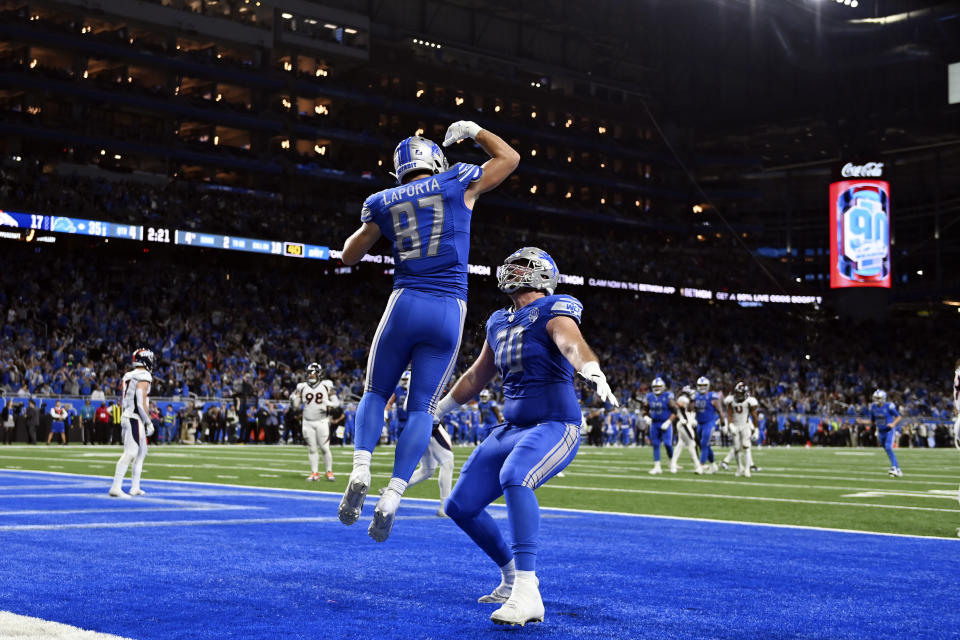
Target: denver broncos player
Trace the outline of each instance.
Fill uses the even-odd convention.
[[[751,449],[751,441],[754,430],[759,421],[757,411],[759,404],[755,397],[749,394],[749,389],[744,381],[738,381],[734,388],[734,393],[725,399],[729,427],[732,440],[732,448],[722,463],[725,470],[730,461],[735,457],[737,461],[737,467],[736,476],[751,477],[751,471],[753,464]]]
[[[649,415],[651,419],[650,436],[653,452],[654,466],[648,473],[652,475],[662,474],[660,446],[662,441],[669,459],[673,459],[673,425],[679,413],[673,392],[666,391],[666,385],[662,378],[658,377],[652,381],[651,390],[645,397],[645,404]]]
[[[333,382],[329,379],[321,380],[322,366],[315,362],[308,365],[306,381],[299,383],[291,397],[291,402],[295,410],[302,407],[302,433],[308,448],[308,460],[311,470],[308,481],[318,481],[320,477],[318,472],[319,454],[322,453],[325,467],[325,476],[328,481],[336,481],[332,469],[332,456],[329,445],[330,439],[329,411],[341,403],[335,394]]]
[[[957,359],[955,366],[955,374],[953,386],[953,397],[954,409],[956,416],[954,426],[954,437],[955,445],[960,449],[960,359]]]
[[[899,467],[897,459],[893,449],[894,440],[896,436],[896,428],[902,418],[895,404],[888,401],[886,392],[878,388],[873,395],[873,401],[868,410],[876,429],[877,437],[887,454],[892,466],[888,472],[891,477],[902,477],[902,472]]]
[[[153,434],[154,428],[149,413],[149,397],[152,381],[151,371],[154,365],[154,353],[147,349],[137,349],[132,358],[133,369],[124,375],[122,381],[122,406],[121,423],[122,439],[124,450],[116,465],[114,479],[108,494],[112,497],[142,496],[146,494],[140,487],[140,479],[147,450],[147,438]],[[123,479],[132,461],[133,465],[131,472],[132,481],[129,494],[122,490]]]
[[[692,404],[692,399],[695,395],[694,390],[688,386],[685,386],[676,400],[677,408],[677,425],[678,442],[670,461],[669,473],[677,473],[679,468],[678,461],[682,451],[688,449],[694,464],[694,472],[699,475],[703,473],[703,468],[700,463],[696,451],[697,441],[696,436],[697,430],[695,410]]]
[[[391,243],[395,265],[393,290],[370,347],[364,393],[357,410],[354,467],[338,510],[339,519],[348,526],[358,520],[370,483],[370,458],[380,436],[384,408],[404,369],[410,364],[411,376],[407,402],[408,422],[397,443],[392,479],[378,503],[368,533],[380,543],[388,538],[403,492],[430,440],[436,403],[453,370],[459,349],[466,309],[468,258],[472,209],[480,195],[495,188],[512,173],[519,163],[519,154],[502,139],[472,122],[462,121],[451,124],[446,133],[444,147],[471,137],[492,157],[481,167],[460,163],[449,169],[441,148],[431,141],[415,135],[398,143],[393,158],[398,186],[371,195],[364,203],[361,213],[362,226],[345,242],[341,260],[348,265],[356,264],[382,235]]]
[[[534,491],[567,466],[578,452],[582,414],[573,382],[575,371],[592,386],[600,400],[615,407],[619,405],[592,351],[579,331],[582,303],[568,295],[553,295],[560,274],[552,258],[539,248],[526,247],[509,256],[497,272],[499,289],[510,296],[512,305],[493,313],[486,323],[486,340],[477,359],[439,404],[438,417],[472,398],[499,373],[503,382],[505,424],[496,427],[470,456],[446,504],[446,513],[501,569],[501,584],[490,594],[479,600],[504,604],[490,616],[495,623],[519,625],[544,619],[544,609],[535,572],[540,514]],[[504,494],[514,543],[511,550],[486,506]]]

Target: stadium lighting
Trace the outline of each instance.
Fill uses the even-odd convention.
[[[572,193],[571,191],[567,191],[565,195],[565,198],[568,199],[572,198]]]
[[[322,146],[318,144],[315,144],[314,149],[315,152],[319,155],[325,155],[326,153],[326,146]]]
[[[220,140],[218,135],[215,135],[213,139],[213,142],[214,146],[218,146]]]
[[[419,98],[424,94],[424,90],[422,89],[418,89],[416,93],[416,97]]]
[[[533,157],[535,157],[537,154],[537,150],[535,149],[531,149],[530,155]]]
[[[323,26],[328,29],[334,30],[338,28],[338,25],[330,23],[325,23]]]
[[[641,205],[641,201],[639,200],[635,200],[635,205],[636,207],[640,207]]]
[[[287,20],[291,20],[293,17],[293,15],[289,13],[285,12],[281,14],[281,18]]]
[[[354,35],[358,33],[357,29],[351,28],[345,28],[344,31],[345,33],[350,35]]]
[[[501,109],[501,107],[498,103],[494,108],[494,112],[499,112]]]
[[[422,136],[424,132],[424,129],[422,128],[418,128],[415,133],[416,136]]]
[[[455,97],[455,103],[457,106],[461,106],[464,102],[464,98],[462,96],[459,96]]]
[[[537,185],[532,185],[530,188],[530,193],[532,194],[536,194],[538,189]]]
[[[33,58],[29,64],[29,68],[32,69],[36,68],[36,67],[38,64],[38,60]]]
[[[924,274],[923,270],[921,269],[916,271],[916,275],[921,276]]]
[[[112,157],[116,160],[119,160],[123,157],[119,154],[116,154]]]
[[[692,208],[693,213],[698,214],[702,213],[703,212],[703,208],[702,206],[698,204],[699,205],[694,205]]]
[[[606,204],[606,199],[603,197],[601,197],[600,202],[601,206],[602,205]]]
[[[105,149],[101,149],[100,151],[100,155],[103,156],[106,154]]]
[[[801,283],[801,281],[802,281],[800,277],[796,277],[795,280],[797,283]]]
[[[598,133],[601,135],[605,134],[607,130],[606,127],[601,125],[602,126],[598,126]]]
[[[532,110],[530,116],[533,120],[534,119],[537,117],[537,112],[534,110]]]
[[[570,118],[568,118],[565,123],[565,128],[569,128],[572,126],[573,122],[574,121]]]

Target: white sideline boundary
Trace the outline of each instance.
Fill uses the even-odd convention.
[[[960,537],[932,536],[867,531],[861,530],[803,525],[753,522],[725,519],[621,512],[541,506],[541,511],[551,511],[563,513],[582,514],[610,515],[661,520],[729,524],[746,526],[826,532],[871,536],[903,538],[922,540],[941,540],[960,543]],[[228,487],[250,491],[260,491],[268,493],[287,493],[334,496],[340,497],[341,493],[337,492],[271,487],[253,487],[248,485],[155,479],[149,479],[151,483],[183,484],[210,487]],[[12,475],[25,474],[90,478],[101,478],[101,476],[60,472],[29,470],[14,470],[0,469],[0,475],[8,472]],[[423,498],[405,498],[406,501],[439,504],[440,500]],[[506,509],[505,505],[491,504],[493,508]]]
[[[14,638],[18,640],[132,640],[121,636],[80,629],[80,628],[65,624],[33,617],[25,616],[6,611],[0,611],[0,638]]]

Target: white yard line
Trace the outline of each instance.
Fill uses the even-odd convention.
[[[5,611],[0,611],[0,638],[21,638],[25,640],[36,640],[41,638],[51,640],[130,640],[120,636],[81,629],[77,627],[39,618],[24,616]]]
[[[288,518],[258,518],[240,519],[152,521],[114,522],[56,524],[0,525],[0,531],[27,531],[50,530],[92,529],[112,529],[164,527],[208,526],[265,524],[286,523],[329,523],[340,522],[338,517],[290,517]],[[436,515],[425,515],[423,516],[406,516],[405,519],[437,519]]]

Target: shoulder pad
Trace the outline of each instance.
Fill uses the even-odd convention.
[[[583,309],[582,303],[574,297],[567,295],[550,296],[549,307],[550,316],[567,316],[571,317],[579,324],[581,321],[581,317]]]
[[[731,403],[735,400],[734,399],[733,395],[728,395],[724,400],[725,403]]]
[[[483,168],[477,165],[462,163],[457,163],[454,167],[457,171],[457,177],[458,181],[466,185],[477,180],[479,180],[483,173]]]
[[[381,192],[378,192],[368,197],[363,203],[361,211],[361,222],[367,223],[369,222],[373,222],[374,203]]]

